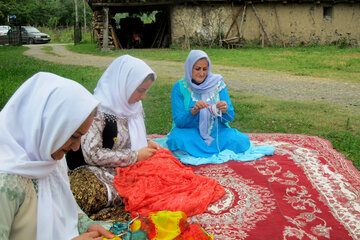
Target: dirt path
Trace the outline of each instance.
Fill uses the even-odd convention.
[[[353,84],[341,82],[334,80],[290,75],[286,73],[277,71],[255,71],[251,69],[239,67],[232,67],[217,65],[212,65],[213,73],[221,73],[229,87],[243,93],[258,94],[282,100],[311,101],[321,102],[340,105],[343,110],[348,113],[360,114],[360,84]],[[45,46],[52,46],[54,54],[48,54],[40,49],[45,45],[26,45],[30,48],[23,54],[44,60],[64,64],[70,64],[84,66],[106,67],[113,61],[115,57],[106,57],[75,53],[67,50],[64,44],[48,44]],[[183,75],[183,64],[179,64],[178,62],[164,61],[144,60],[151,66],[155,72],[161,72],[169,76],[174,76],[175,79],[180,79]]]

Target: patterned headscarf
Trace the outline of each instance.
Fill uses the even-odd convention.
[[[196,93],[201,95],[201,100],[210,104],[210,105],[215,104],[209,100],[212,93],[218,85],[219,81],[223,81],[223,77],[220,75],[211,73],[211,62],[207,54],[200,50],[191,50],[185,62],[185,76],[188,83],[192,91]],[[195,63],[199,60],[205,58],[208,62],[208,73],[205,79],[201,84],[197,85],[192,82],[192,70]],[[201,109],[199,115],[200,113],[199,120],[199,128],[200,134],[209,147],[214,139],[214,138],[209,135],[208,129],[210,116],[210,112],[206,109]]]
[[[81,125],[98,105],[98,101],[81,85],[71,80],[49,73],[39,72],[22,84],[9,100],[0,113],[0,173],[16,174],[27,178],[38,179],[38,194],[37,239],[70,239],[79,235],[77,227],[78,222],[77,205],[71,191],[67,174],[67,167],[65,157],[61,160],[53,160],[51,155],[61,147]]]

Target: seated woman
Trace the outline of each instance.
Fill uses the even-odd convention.
[[[198,158],[210,158],[226,150],[230,150],[232,154],[231,157],[239,153],[249,153],[252,145],[248,136],[233,128],[229,128],[228,122],[232,121],[235,114],[227,89],[226,85],[222,76],[211,72],[211,62],[206,53],[200,50],[192,50],[187,57],[185,64],[185,77],[174,84],[171,95],[172,113],[174,122],[173,128],[167,137],[166,143],[169,150],[174,151],[180,150],[190,155],[193,160],[178,154],[177,156],[182,162],[196,165],[206,163],[214,162],[213,160],[195,159]],[[240,157],[250,161],[264,155],[257,154],[249,158],[249,154]],[[216,157],[215,161],[223,162],[226,160]],[[271,155],[274,148],[270,148]]]
[[[0,239],[78,239],[98,239],[102,235],[108,238],[114,237],[106,231],[106,230],[89,219],[77,206],[70,189],[65,158],[64,154],[70,149],[76,150],[80,144],[81,135],[85,134],[92,122],[98,102],[86,89],[76,82],[48,73],[37,73],[22,85],[9,100],[0,113],[0,214]]]
[[[147,139],[144,121],[144,114],[141,100],[145,98],[147,92],[155,80],[156,75],[146,63],[139,59],[126,55],[115,59],[101,77],[94,92],[94,96],[100,101],[100,106],[88,133],[82,137],[81,146],[85,165],[80,167],[76,166],[71,167],[76,169],[70,173],[70,178],[71,188],[76,199],[80,207],[89,215],[94,219],[98,219],[105,220],[111,218],[120,221],[126,220],[127,216],[123,211],[123,200],[117,192],[113,184],[113,179],[116,174],[115,167],[124,167],[150,157],[158,150],[159,144]],[[69,160],[75,157],[70,152],[67,156],[69,166]]]

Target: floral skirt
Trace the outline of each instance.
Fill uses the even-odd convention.
[[[120,222],[124,222],[128,221],[129,217],[129,213],[125,211],[124,206],[121,201],[109,201],[108,192],[106,185],[101,181],[98,178],[88,167],[82,167],[69,172],[70,186],[76,201],[79,206],[90,218],[94,220],[98,220]],[[118,195],[117,198],[121,198]]]

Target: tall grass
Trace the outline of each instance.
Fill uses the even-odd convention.
[[[57,28],[49,28],[45,26],[41,27],[42,26],[38,27],[40,31],[50,35],[51,37],[51,43],[73,43],[74,41],[74,27],[72,26],[67,26],[63,27],[61,26]],[[95,40],[91,29],[87,29],[87,31],[86,32],[82,31],[82,42],[85,43],[95,43]]]
[[[333,105],[310,102],[283,101],[272,98],[248,94],[243,94],[230,90],[230,96],[236,112],[236,118],[230,125],[246,133],[256,132],[273,133],[288,133],[314,135],[327,139],[331,142],[336,150],[342,153],[360,170],[360,115],[346,114]],[[55,64],[30,58],[22,55],[26,47],[0,47],[0,62],[5,63],[0,65],[0,110],[19,86],[28,78],[38,71],[48,71],[77,81],[83,85],[92,92],[105,68],[83,67]],[[147,95],[147,98],[143,101],[146,117],[146,125],[148,133],[167,134],[171,128],[172,117],[171,112],[170,94],[173,83],[179,79],[165,72],[157,72],[158,79]],[[267,55],[269,59],[265,57],[263,68],[270,68],[271,56],[275,57],[285,55],[286,49],[265,49],[263,54],[254,49],[247,51],[235,50],[209,49],[209,53],[214,63],[235,64],[231,59],[247,55],[246,59],[255,59],[253,63],[246,63],[252,67],[261,68],[259,56]],[[150,59],[174,60],[182,64],[189,51],[175,50],[129,50],[127,51],[117,51],[110,54],[119,54],[130,53],[135,56]],[[302,57],[317,55],[322,48],[296,49],[289,55],[299,56],[299,61],[292,61],[293,68],[302,69],[295,63],[302,64]],[[356,65],[357,63],[356,57],[358,53],[358,49],[349,49],[342,52],[334,53],[332,62],[336,62],[343,58],[348,59]],[[354,73],[358,71],[350,65],[346,68],[331,67],[327,70],[340,75],[339,68],[345,76],[347,71]],[[83,52],[86,47],[90,51],[97,51],[93,45],[80,45],[77,49]],[[330,55],[331,46],[329,50],[323,49],[326,55]],[[352,80],[359,83],[359,75]],[[281,68],[285,68],[286,63],[280,64]],[[45,47],[45,51],[51,51],[50,48]],[[301,56],[301,52],[307,52],[308,53]],[[311,74],[316,74],[315,69]]]

